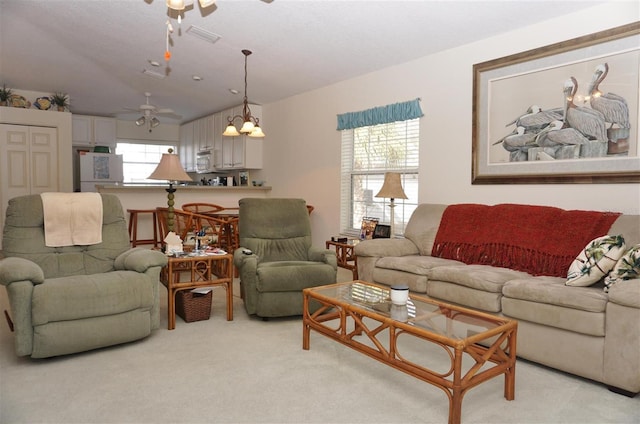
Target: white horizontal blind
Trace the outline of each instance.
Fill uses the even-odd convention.
[[[135,143],[122,142],[118,141],[115,153],[123,155],[123,181],[126,183],[151,184],[158,184],[159,180],[150,180],[146,178],[153,173],[160,161],[163,153],[167,153],[170,146],[176,152],[176,145],[158,144]]]
[[[403,188],[408,199],[394,199],[396,205],[394,213],[396,234],[403,234],[406,223],[417,206],[418,190],[419,142],[419,118],[379,125],[363,127],[342,131],[341,178],[341,216],[340,223],[341,233],[359,237],[363,217],[377,217],[380,224],[390,224],[390,216],[389,199],[374,197],[383,185],[385,171],[401,172]]]

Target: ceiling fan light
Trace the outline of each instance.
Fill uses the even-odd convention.
[[[160,122],[156,117],[152,117],[150,121],[150,126],[153,128],[157,127],[160,123]]]
[[[201,8],[205,8],[210,6],[216,3],[216,0],[199,0],[199,5],[200,3]]]
[[[166,0],[166,4],[168,8],[175,10],[180,11],[185,9],[185,4],[184,0]]]
[[[255,125],[250,121],[248,120],[244,122],[240,130],[240,133],[249,133],[253,131],[255,127]]]
[[[143,116],[142,116],[135,121],[136,126],[143,126],[145,124],[146,120],[147,119]]]
[[[257,125],[256,125],[253,130],[249,133],[249,137],[260,138],[265,137],[265,135],[261,128]]]
[[[235,126],[231,123],[229,123],[225,130],[223,134],[223,136],[239,136],[240,134],[237,130]]]

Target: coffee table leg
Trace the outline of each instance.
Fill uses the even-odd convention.
[[[517,331],[516,327],[511,333],[509,337],[509,357],[511,362],[511,366],[505,371],[505,378],[504,397],[508,400],[514,400],[515,396],[515,381],[516,359],[516,355]]]
[[[308,323],[309,315],[309,311],[308,307],[309,299],[308,295],[303,291],[303,350],[309,350],[310,346],[310,327]]]

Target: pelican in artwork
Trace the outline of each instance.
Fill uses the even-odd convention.
[[[604,115],[605,121],[611,124],[610,129],[616,123],[622,128],[630,128],[629,113],[627,102],[623,97],[613,93],[604,93],[599,90],[599,86],[607,76],[609,69],[608,63],[604,62],[596,67],[589,87],[590,104],[593,109],[599,111]]]
[[[537,105],[533,105],[527,109],[526,113],[506,125],[507,126],[514,124],[518,127],[523,127],[528,131],[538,131],[547,126],[554,120],[562,119],[562,108],[557,109],[543,110]]]
[[[589,139],[584,136],[581,132],[573,128],[564,128],[564,122],[557,120],[552,122],[549,126],[536,135],[535,143],[542,147],[555,147],[561,145],[573,145],[589,143]]]
[[[497,141],[492,145],[496,145],[504,142],[503,146],[507,151],[512,151],[531,143],[535,140],[537,133],[533,132],[526,132],[525,128],[519,125],[513,132]]]
[[[607,142],[606,125],[604,115],[599,111],[589,108],[576,106],[573,100],[578,88],[577,80],[571,76],[564,84],[563,91],[565,95],[564,120],[568,126],[577,130],[586,136],[601,142]]]

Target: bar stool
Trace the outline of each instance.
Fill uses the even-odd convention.
[[[158,231],[156,209],[147,210],[149,209],[127,209],[129,216],[129,223],[128,228],[132,247],[145,244],[151,244],[155,247],[160,247],[160,242],[158,239]],[[153,239],[137,239],[138,219],[138,214],[148,213],[152,215],[153,229]]]

